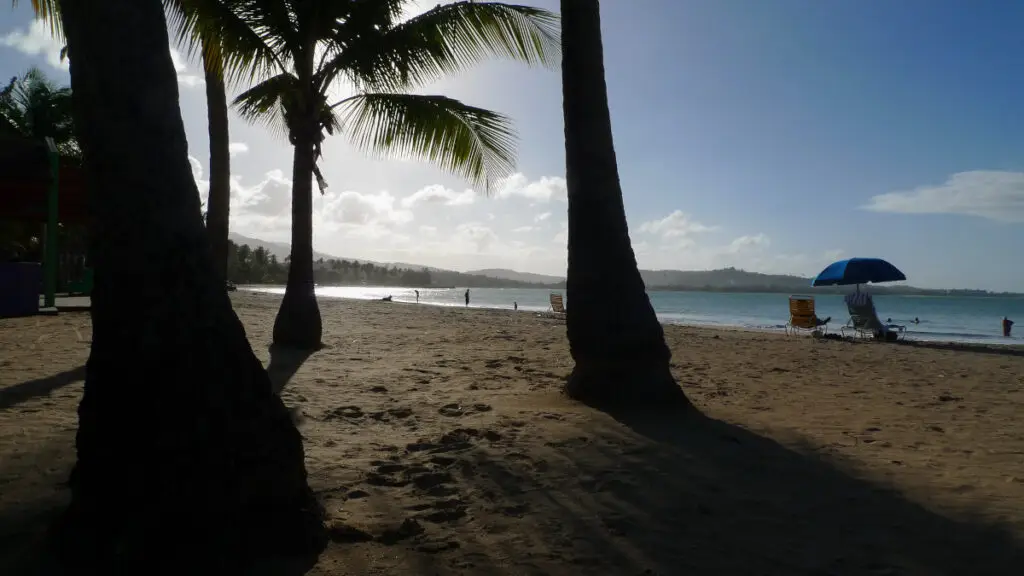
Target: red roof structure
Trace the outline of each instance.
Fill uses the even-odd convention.
[[[0,137],[0,221],[11,221],[44,223],[47,219],[47,201],[50,182],[50,168],[47,148],[44,143],[37,143],[24,138]],[[66,224],[82,224],[87,222],[88,208],[85,181],[83,171],[77,159],[61,158],[58,187],[58,220]]]

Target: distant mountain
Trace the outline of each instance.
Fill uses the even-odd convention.
[[[522,272],[506,269],[483,269],[481,270],[466,271],[466,274],[485,276],[497,279],[540,284],[558,284],[565,281],[564,277]]]
[[[808,293],[845,293],[851,291],[848,286],[811,288],[811,278],[793,275],[767,274],[745,271],[734,267],[714,270],[698,271],[664,270],[640,270],[641,275],[648,289],[655,290]],[[314,251],[314,260],[344,260],[366,262],[381,266],[419,271],[425,268],[430,271],[433,286],[504,287],[536,287],[565,288],[564,277],[523,272],[506,269],[485,269],[461,272],[401,262],[379,262],[355,258],[344,258]],[[872,285],[871,290],[877,293],[933,295],[951,294],[956,295],[996,295],[982,290],[958,290],[924,289],[903,284],[891,285]],[[282,261],[291,254],[288,243],[267,241],[232,233],[228,237],[237,244],[247,244],[253,248],[262,247]]]
[[[290,244],[281,242],[268,241],[250,237],[232,232],[228,235],[230,241],[240,245],[245,244],[253,248],[262,247],[270,254],[276,256],[282,263],[290,254]],[[322,258],[326,260],[337,259],[343,259],[338,257],[314,251],[313,259],[316,260]],[[352,260],[350,258],[345,259]]]
[[[703,271],[657,270],[640,270],[641,275],[647,287],[653,289],[664,288],[707,289],[731,289],[755,286],[759,287],[792,289],[800,287],[807,288],[810,282],[810,278],[788,275],[773,275],[749,272],[732,268]],[[555,285],[565,281],[565,277],[521,272],[505,269],[484,269],[467,272],[467,274],[481,275],[498,279]]]
[[[646,285],[653,289],[665,287],[696,289],[728,290],[755,287],[763,289],[780,289],[785,290],[806,289],[810,287],[811,278],[789,275],[764,274],[732,268],[702,271],[656,270],[642,270],[641,275]]]

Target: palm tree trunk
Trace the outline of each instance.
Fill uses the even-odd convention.
[[[200,564],[205,572],[238,573],[237,561],[251,551],[301,553],[320,550],[324,543],[321,513],[307,483],[301,438],[248,341],[214,268],[200,213],[199,194],[191,174],[161,0],[107,0],[103,2],[62,2],[63,18],[70,55],[76,126],[82,147],[93,220],[95,285],[92,295],[93,337],[76,439],[77,461],[70,479],[71,504],[53,531],[57,554],[78,573],[113,574],[190,573]],[[167,542],[181,543],[168,555]]]
[[[679,386],[674,382],[669,367],[671,354],[664,340],[664,334],[647,296],[630,243],[615,155],[605,81],[598,0],[561,0],[563,61],[562,65],[568,207],[567,329],[571,352],[576,364],[565,389],[570,396],[597,405],[618,407],[641,404],[688,403]]]
[[[291,245],[290,263],[286,290],[273,328],[273,340],[275,345],[288,348],[312,350],[321,346],[322,322],[314,290],[312,232],[312,186],[314,154],[315,121],[311,120],[305,123],[308,128],[296,130],[294,138]]]
[[[210,180],[207,207],[207,230],[215,268],[222,281],[226,280],[230,201],[230,142],[227,97],[220,63],[211,61],[204,47],[203,54],[207,106],[210,155]]]

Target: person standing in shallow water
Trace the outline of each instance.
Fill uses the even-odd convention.
[[[470,302],[470,291],[467,287],[467,289],[464,296],[465,300],[465,305],[467,308]]]
[[[1002,329],[1004,337],[1010,337],[1011,335],[1012,327],[1014,323],[1013,321],[1004,316],[1002,323]]]
[[[416,303],[419,303],[420,294],[418,290],[418,289],[413,291],[415,292]]]

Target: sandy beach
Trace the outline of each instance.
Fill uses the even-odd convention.
[[[301,422],[311,482],[330,514],[332,543],[308,574],[766,574],[793,575],[1012,574],[1024,558],[1024,350],[844,342],[752,332],[666,327],[676,378],[707,418],[675,419],[606,415],[570,401],[560,391],[571,366],[563,321],[538,314],[322,299],[326,348],[304,359],[267,350],[278,297],[240,292],[231,296],[253,344]],[[66,313],[58,316],[0,320],[0,574],[16,574],[22,555],[68,498],[63,483],[74,460],[73,440],[91,334],[88,313]]]

